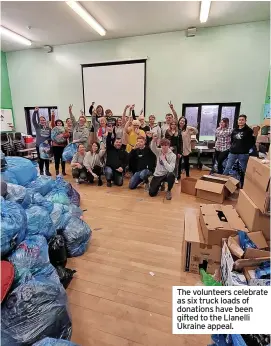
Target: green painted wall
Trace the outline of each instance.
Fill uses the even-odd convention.
[[[8,71],[6,57],[6,53],[5,53],[1,51],[1,108],[10,109],[12,109],[12,101],[10,88]]]

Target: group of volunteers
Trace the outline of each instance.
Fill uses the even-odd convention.
[[[93,101],[89,109],[91,119],[91,128],[82,110],[78,120],[76,120],[72,111],[73,106],[69,105],[69,118],[64,122],[56,118],[53,111],[51,115],[51,125],[46,121],[45,117],[39,115],[38,106],[34,111],[32,121],[36,131],[36,143],[39,162],[40,174],[51,175],[49,171],[49,160],[42,158],[40,154],[40,144],[44,142],[50,143],[54,157],[56,176],[59,172],[60,165],[64,176],[66,175],[65,163],[62,159],[64,148],[70,143],[77,143],[77,150],[71,162],[73,176],[79,184],[84,182],[93,183],[97,180],[98,186],[103,185],[102,177],[104,173],[108,187],[112,187],[112,182],[117,186],[122,186],[125,173],[130,173],[129,189],[135,189],[141,184],[145,184],[145,189],[152,197],[157,195],[159,190],[164,191],[167,182],[166,200],[172,200],[171,190],[180,178],[183,164],[187,178],[190,172],[189,156],[191,152],[191,135],[197,135],[198,131],[195,127],[188,126],[186,117],[178,117],[173,105],[170,100],[169,105],[170,111],[165,117],[165,122],[159,126],[154,115],[150,115],[147,123],[143,112],[136,118],[134,109],[135,105],[126,105],[122,117],[116,118],[110,109],[104,110],[101,104],[96,107]],[[229,121],[226,117],[221,120],[220,126],[216,131],[215,157],[218,163],[218,173],[228,174],[237,159],[245,172],[249,151],[253,145],[253,132],[246,124],[246,115],[241,115],[238,119],[238,127],[232,131],[229,127]],[[229,156],[224,172],[221,164]]]

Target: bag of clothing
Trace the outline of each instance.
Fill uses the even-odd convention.
[[[78,218],[82,218],[83,212],[81,208],[76,206],[77,205],[71,204],[70,205],[66,207],[70,214],[70,215]]]
[[[37,178],[37,170],[36,168],[30,160],[20,157],[6,157],[7,164],[8,166],[5,172],[4,172],[0,175],[3,175],[3,179],[7,182],[20,185],[25,186]],[[8,180],[4,179],[8,177]]]
[[[17,286],[28,281],[33,277],[37,279],[41,277],[42,278],[47,279],[55,283],[55,284],[59,284],[59,279],[56,271],[54,267],[50,262],[48,252],[48,247],[46,239],[42,236],[38,235],[27,237],[24,241],[20,243],[13,253],[7,259],[14,265],[15,271],[14,285]]]
[[[71,185],[70,187],[70,191],[68,193],[69,198],[71,203],[77,206],[78,208],[80,205],[80,195]]]
[[[53,203],[53,207],[54,206],[52,211],[50,214],[53,224],[56,230],[64,229],[72,215],[72,214],[70,211],[70,206],[67,206],[60,203]]]
[[[63,234],[65,240],[68,256],[69,257],[74,257],[82,255],[85,252],[92,233],[91,230],[87,224],[82,220],[76,217],[71,217],[71,218],[68,223],[64,230],[62,232],[62,236]]]
[[[60,235],[57,235],[51,239],[48,244],[49,250],[49,256],[51,264],[56,267],[58,266],[65,267],[67,262],[67,255],[64,238]]]
[[[35,205],[31,206],[31,207],[26,209],[27,221],[27,236],[36,235],[42,235],[48,240],[54,236],[56,235],[56,231],[49,213],[45,208]]]
[[[70,183],[66,181],[65,180],[62,176],[57,176],[55,182],[54,190],[58,191],[62,191],[68,194],[69,196],[71,188],[72,187]]]
[[[44,197],[49,201],[50,201],[54,203],[59,203],[64,205],[68,205],[70,204],[70,200],[66,192],[59,190],[54,189]]]
[[[19,203],[23,208],[27,208],[30,204],[31,203],[31,199],[29,191],[24,187],[19,185],[8,183],[7,186],[7,194],[5,198],[7,200]]]
[[[66,138],[60,135],[62,135],[66,132],[64,127],[62,126],[55,126],[51,131],[51,138],[55,143],[60,144],[65,144],[63,143],[67,142],[67,138]]]
[[[33,181],[30,182],[26,187],[31,189],[35,192],[40,193],[43,197],[53,189],[55,183],[53,179],[52,178],[47,176],[42,175],[38,177],[37,178],[37,179]]]
[[[59,278],[59,279],[64,288],[67,289],[69,285],[73,278],[73,276],[76,272],[76,270],[72,270],[68,268],[64,268],[64,267],[59,266],[55,268],[58,274]]]
[[[51,201],[49,201],[39,193],[33,193],[30,197],[31,202],[31,206],[34,205],[36,205],[45,208],[50,214],[53,211],[54,205]]]
[[[27,226],[27,216],[25,210],[17,203],[11,201],[7,201],[1,196],[1,255],[2,257],[6,255],[18,245],[25,237]]]
[[[6,300],[2,305],[1,314],[1,342],[2,346],[26,346],[31,345],[47,336],[58,339],[65,339],[69,340],[71,336],[71,321],[68,310],[66,292],[61,284],[56,284],[45,279],[41,280],[33,279],[19,286],[9,294]]]
[[[63,161],[70,161],[68,162],[72,161],[72,159],[74,155],[77,151],[77,145],[74,143],[70,143],[72,144],[67,145],[64,150],[62,156]]]
[[[47,338],[49,337],[45,338],[40,341],[39,341],[32,345],[35,346],[79,346],[69,341],[61,339],[59,339]]]
[[[46,141],[44,142],[39,145],[39,151],[41,160],[42,159],[47,160],[53,157],[53,155],[50,143],[48,142],[50,141]]]

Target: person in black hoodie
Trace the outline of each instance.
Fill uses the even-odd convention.
[[[123,177],[125,168],[128,162],[128,154],[122,147],[122,140],[119,138],[113,139],[112,137],[113,127],[108,128],[108,134],[106,140],[107,157],[105,169],[104,169],[108,187],[112,187],[112,179],[114,184],[118,186],[123,186]]]
[[[240,115],[238,118],[238,126],[232,131],[231,138],[231,144],[230,151],[225,169],[223,173],[225,175],[229,175],[229,173],[237,159],[239,162],[242,170],[245,175],[247,164],[249,157],[249,152],[255,143],[255,139],[253,136],[253,131],[246,123],[247,119],[247,115]],[[240,183],[243,185],[243,182]]]
[[[136,189],[141,182],[145,183],[145,190],[148,191],[149,189],[149,183],[148,178],[151,176],[155,169],[156,163],[156,157],[148,146],[146,146],[146,140],[142,135],[137,138],[136,148],[132,149],[129,155],[129,169],[133,174],[130,180],[129,185],[129,189]]]

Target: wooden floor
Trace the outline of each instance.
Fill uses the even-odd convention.
[[[124,187],[114,187],[81,185],[76,187],[81,195],[81,207],[88,210],[84,213],[85,221],[92,227],[92,239],[87,252],[81,257],[69,259],[67,267],[78,270],[67,291],[72,315],[73,329],[72,341],[82,346],[104,346],[108,345],[119,346],[133,346],[137,345],[156,346],[173,346],[177,345],[206,346],[210,341],[210,336],[202,335],[172,335],[171,308],[171,291],[172,285],[195,285],[199,280],[199,276],[192,274],[184,273],[181,265],[182,251],[182,243],[184,231],[184,212],[191,211],[198,212],[198,202],[195,197],[180,193],[180,184],[174,187],[172,202],[166,200],[163,192],[155,198],[150,198],[143,188],[132,191],[127,189],[127,178]],[[192,175],[200,175],[196,170]],[[71,181],[70,173],[67,179]]]

